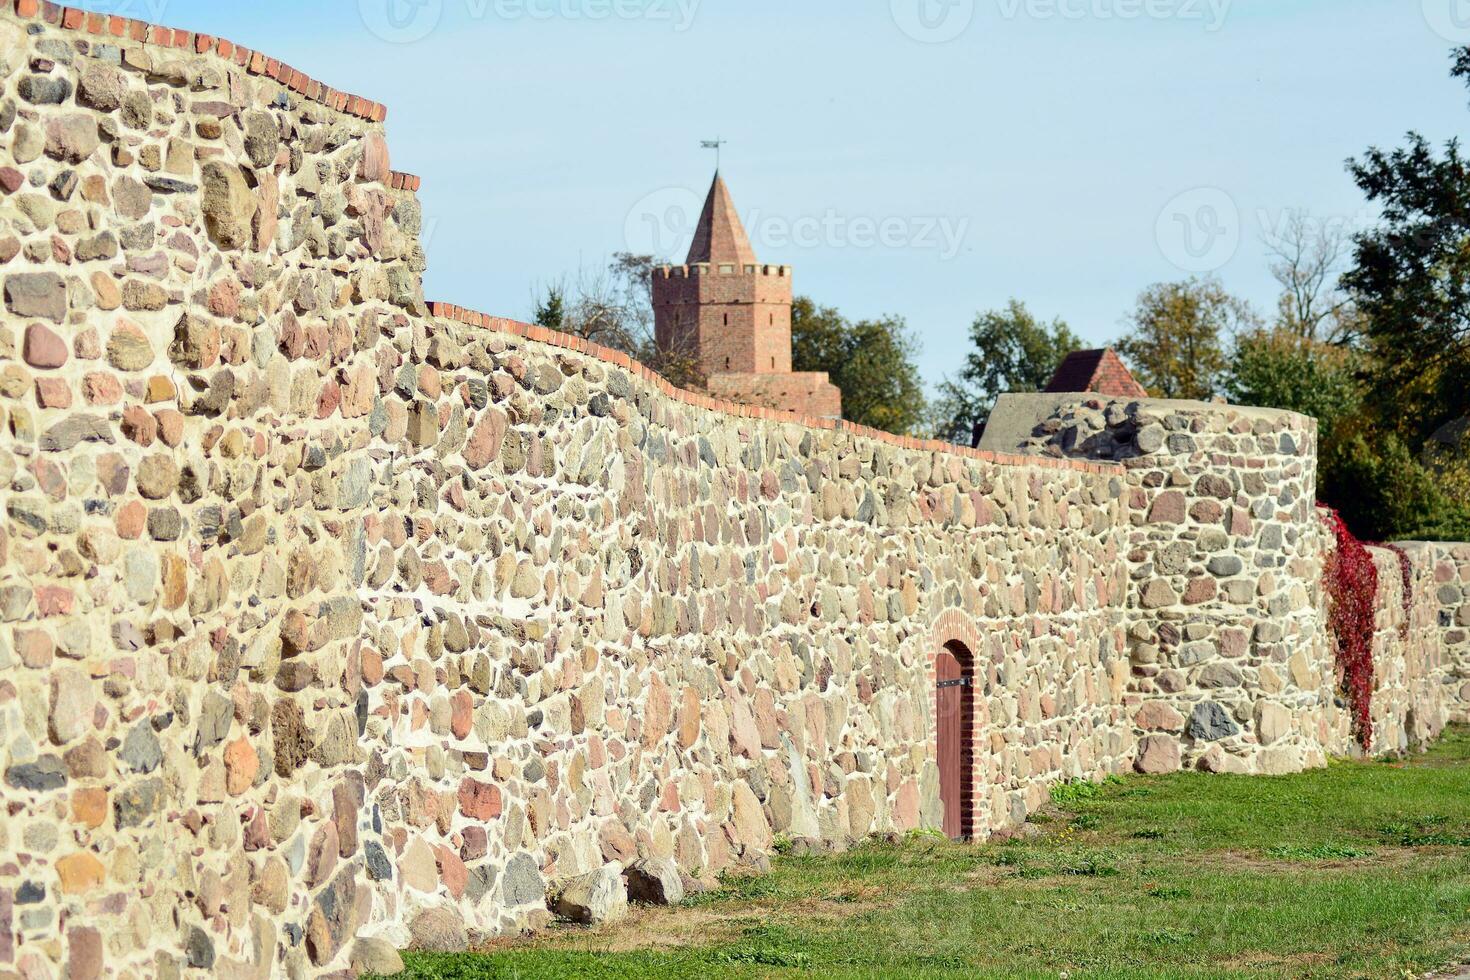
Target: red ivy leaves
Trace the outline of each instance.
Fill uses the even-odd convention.
[[[1373,732],[1371,706],[1374,678],[1372,643],[1376,628],[1377,568],[1367,547],[1352,534],[1336,511],[1329,511],[1324,520],[1336,538],[1337,548],[1328,560],[1325,581],[1330,599],[1330,627],[1336,643],[1338,670],[1352,710],[1354,734],[1365,751],[1371,750]]]

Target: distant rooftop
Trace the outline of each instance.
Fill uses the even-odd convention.
[[[1066,357],[1044,390],[1048,393],[1091,392],[1116,397],[1147,398],[1149,393],[1133,376],[1116,352],[1110,348],[1072,352]]]

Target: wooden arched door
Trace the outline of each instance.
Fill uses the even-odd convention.
[[[966,839],[971,836],[972,778],[971,750],[973,717],[973,693],[970,669],[971,658],[968,649],[956,642],[948,644],[938,652],[936,663],[936,749],[940,780],[940,793],[943,810],[943,832],[953,840]]]

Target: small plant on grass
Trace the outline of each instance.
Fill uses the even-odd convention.
[[[772,841],[772,851],[778,855],[787,855],[793,850],[794,843],[790,836],[783,834],[777,834]]]
[[[1107,863],[1098,855],[1085,855],[1080,860],[1072,862],[1061,869],[1065,875],[1084,877],[1112,877],[1120,874],[1117,868]]]
[[[799,940],[794,933],[782,927],[763,924],[744,930],[740,940],[715,951],[714,958],[719,962],[729,964],[746,964],[772,967],[805,969],[811,965],[811,955],[800,947]]]
[[[1452,832],[1448,827],[1449,819],[1442,816],[1424,816],[1412,821],[1397,822],[1383,826],[1380,831],[1386,842],[1405,847],[1470,847],[1470,834]]]
[[[1266,851],[1268,857],[1278,860],[1298,861],[1347,860],[1359,859],[1373,856],[1373,851],[1347,843],[1328,842],[1311,846],[1293,845],[1283,845],[1270,848]]]

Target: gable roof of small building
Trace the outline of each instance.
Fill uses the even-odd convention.
[[[1044,390],[1048,393],[1091,392],[1117,397],[1148,398],[1148,392],[1134,377],[1114,350],[1106,348],[1073,352],[1065,358]]]

